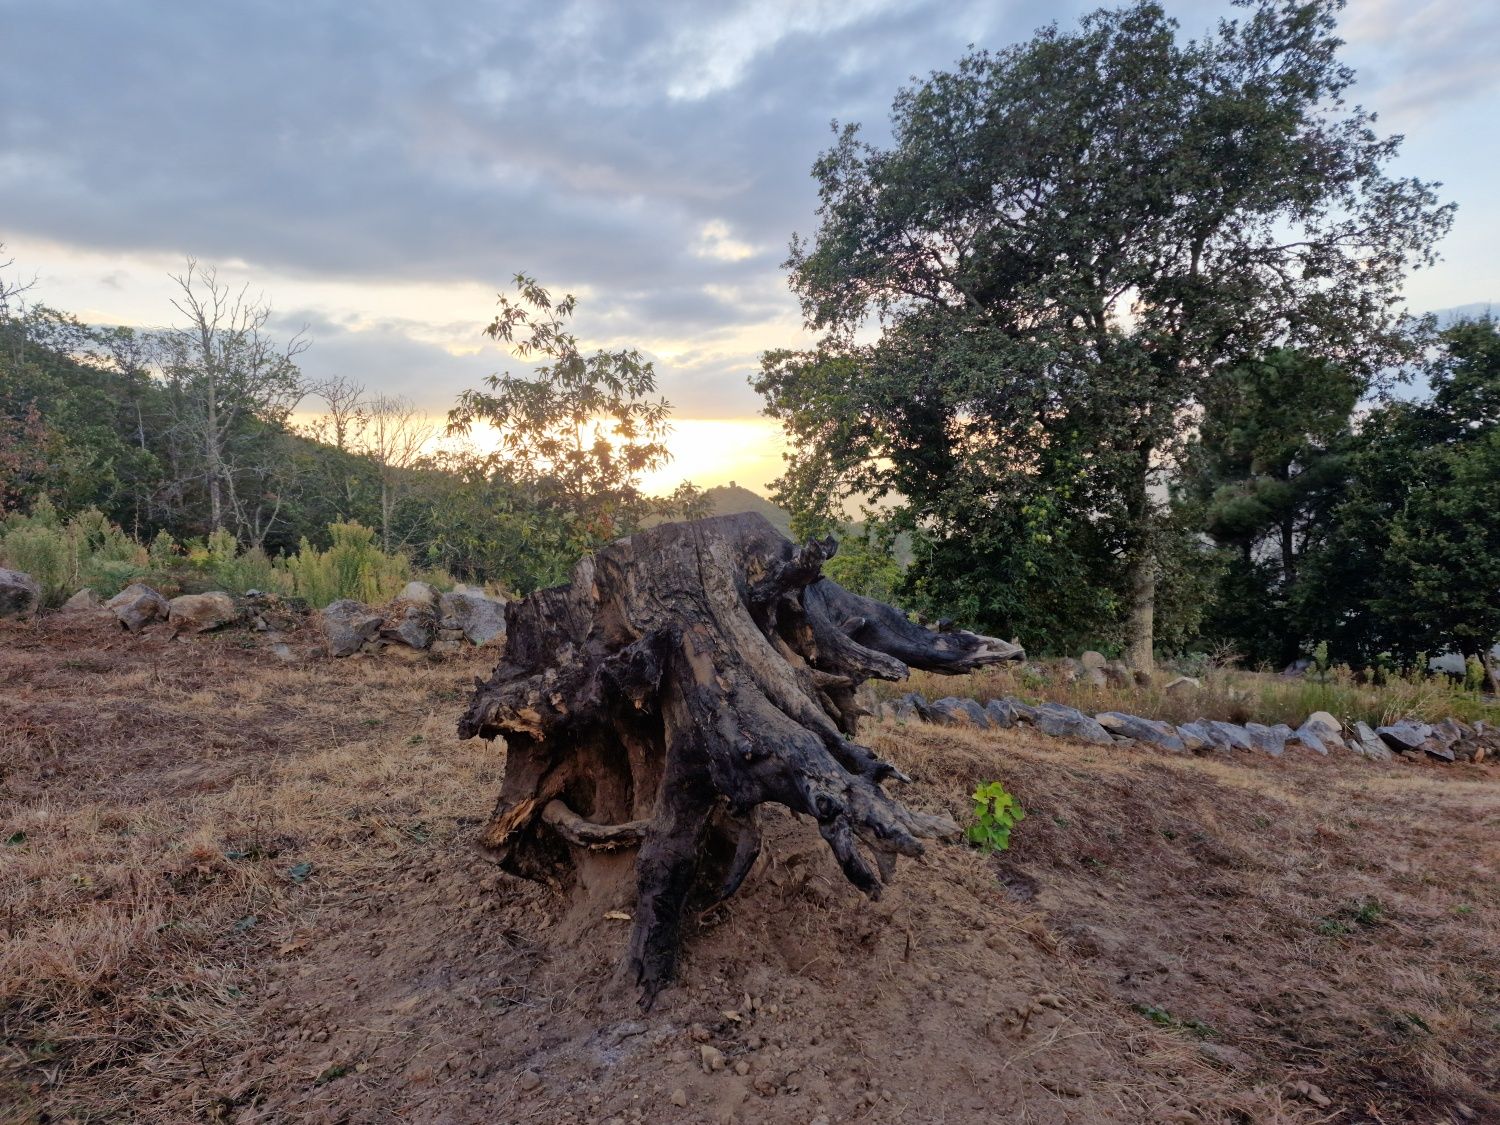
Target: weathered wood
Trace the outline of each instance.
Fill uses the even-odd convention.
[[[480,682],[459,726],[462,737],[506,738],[507,762],[500,798],[480,842],[502,866],[520,875],[567,886],[597,852],[639,844],[628,964],[648,1003],[674,972],[684,911],[718,902],[738,889],[760,851],[757,806],[772,801],[813,818],[851,883],[875,898],[899,855],[920,855],[923,840],[957,831],[950,820],[909,810],[883,791],[882,782],[904,775],[851,738],[861,712],[855,691],[867,678],[902,679],[912,667],[955,673],[1022,656],[1019,647],[974,633],[926,630],[884,604],[851,593],[821,576],[821,565],[836,549],[832,539],[796,547],[755,514],[663,525],[610,545],[576,566],[569,585],[537,592],[507,607],[507,639],[502,659],[489,680]]]

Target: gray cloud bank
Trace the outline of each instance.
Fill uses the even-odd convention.
[[[0,0],[0,240],[20,233],[96,250],[192,253],[208,261],[235,259],[287,274],[362,283],[478,281],[498,287],[520,268],[553,285],[589,285],[597,294],[582,313],[613,336],[706,342],[662,365],[664,388],[685,414],[744,414],[758,405],[744,383],[747,359],[711,345],[727,333],[794,314],[778,267],[791,231],[811,229],[815,197],[809,171],[832,118],[860,121],[879,138],[893,93],[913,74],[948,65],[972,42],[996,47],[1091,6],[1042,2],[582,3],[577,4],[249,2],[215,5],[178,0]],[[336,322],[318,323],[312,368],[361,367],[368,382],[394,385],[404,370],[423,392],[471,385],[501,358],[455,357],[390,320],[354,333]],[[1203,1],[1175,8],[1190,32],[1229,8]]]

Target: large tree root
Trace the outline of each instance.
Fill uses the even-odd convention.
[[[480,682],[459,727],[461,737],[506,738],[507,766],[498,803],[481,842],[506,870],[531,878],[568,885],[592,854],[637,846],[635,906],[628,964],[648,1004],[674,973],[685,909],[706,907],[735,893],[760,852],[757,806],[772,801],[814,818],[849,881],[873,898],[891,875],[898,855],[921,855],[923,840],[957,831],[951,821],[906,809],[881,787],[900,772],[852,739],[860,711],[855,691],[867,678],[901,679],[911,667],[954,673],[1021,656],[1018,646],[965,632],[932,632],[887,605],[849,593],[819,574],[836,547],[832,540],[795,547],[756,514],[663,525],[613,544],[577,564],[570,585],[542,591],[508,607],[505,654],[488,682]]]

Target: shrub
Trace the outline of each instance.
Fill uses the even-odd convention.
[[[403,556],[383,554],[374,544],[374,530],[353,522],[330,524],[332,544],[327,551],[319,551],[304,537],[296,555],[287,559],[285,565],[293,580],[296,594],[315,606],[322,607],[342,598],[351,598],[371,604],[383,602],[395,596],[410,577],[410,564]]]
[[[994,781],[979,786],[974,793],[974,822],[967,830],[967,839],[985,853],[997,853],[1008,848],[1011,829],[1027,815],[1016,798],[1006,790],[1002,782]]]
[[[89,586],[106,598],[149,572],[150,560],[146,550],[94,508],[80,512],[64,523],[46,497],[37,502],[28,516],[13,515],[0,524],[0,557],[10,566],[31,575],[42,587],[44,604],[56,605],[81,586]]]
[[[1483,690],[1486,682],[1486,670],[1483,661],[1477,656],[1472,654],[1466,658],[1464,678],[1464,690],[1478,694]]]
[[[253,549],[225,560],[214,567],[213,574],[216,586],[227,592],[241,594],[253,590],[286,594],[294,593],[294,578],[285,566],[279,566],[260,548]]]
[[[158,571],[167,570],[179,561],[180,554],[176,542],[170,533],[164,529],[159,531],[148,547],[148,557],[151,568]]]

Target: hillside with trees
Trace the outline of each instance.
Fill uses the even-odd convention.
[[[296,360],[310,340],[272,338],[269,305],[223,283],[213,269],[191,262],[175,279],[172,326],[157,330],[94,326],[38,303],[12,281],[0,320],[0,550],[16,564],[37,566],[41,553],[99,556],[94,571],[47,569],[92,582],[106,595],[133,578],[204,558],[225,587],[276,581],[275,559],[312,558],[354,535],[392,575],[420,569],[520,593],[561,581],[577,557],[656,518],[702,508],[690,486],[669,498],[649,498],[638,487],[642,474],[666,462],[669,406],[656,395],[652,365],[633,350],[584,354],[566,327],[574,307],[522,276],[487,331],[539,365],[527,376],[498,375],[459,399],[444,426],[429,422],[407,398],[370,392],[351,376],[313,385],[303,378]],[[438,441],[481,422],[494,423],[505,438],[493,451]],[[316,411],[309,425],[294,425],[297,408]]]

